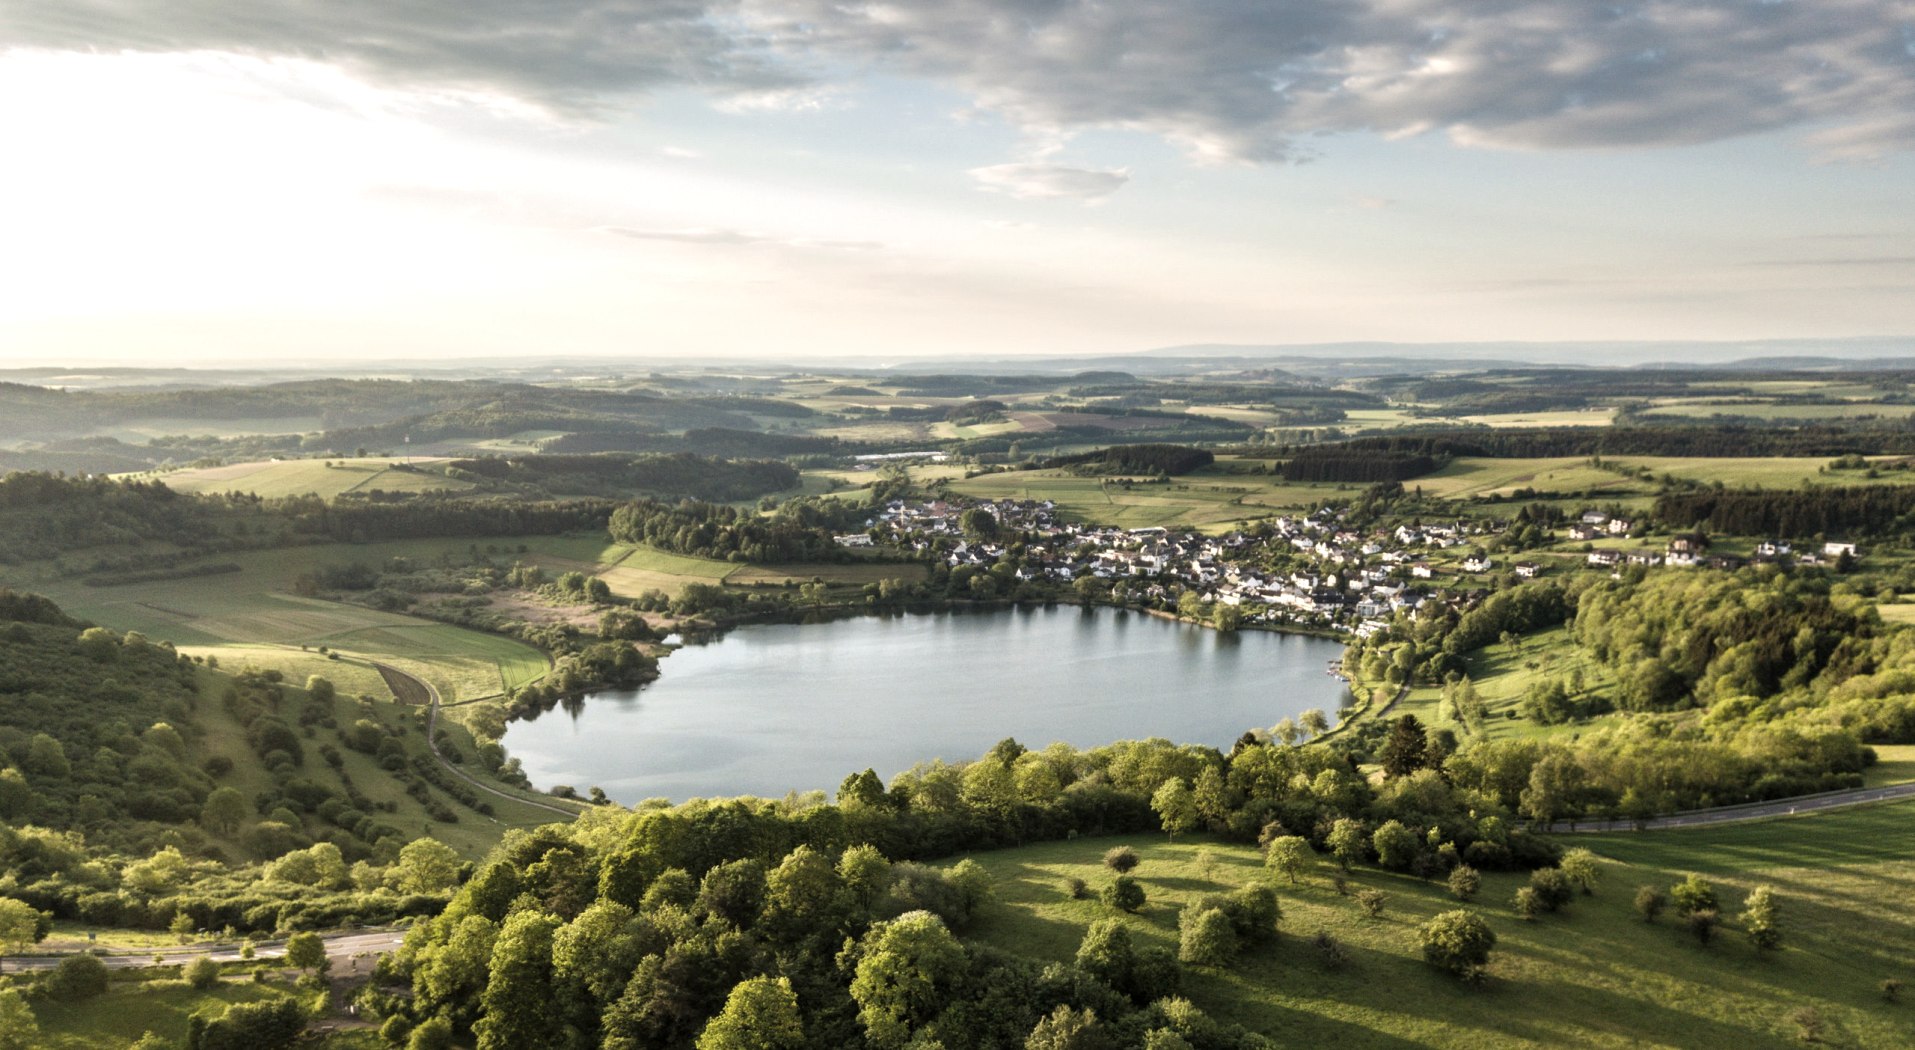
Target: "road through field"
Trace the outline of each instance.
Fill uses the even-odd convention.
[[[471,776],[445,758],[440,751],[436,735],[436,726],[440,705],[440,695],[431,683],[388,665],[375,663],[375,667],[393,687],[395,695],[403,700],[409,695],[423,695],[429,699],[427,741],[435,757],[446,770],[473,787],[496,796],[561,815],[569,819],[577,816],[580,811],[510,793],[487,784]]]
[[[1915,797],[1915,782],[1894,785],[1823,793],[1765,802],[1745,804],[1685,812],[1639,821],[1620,820],[1557,822],[1547,826],[1549,832],[1558,834],[1661,830],[1714,825],[1750,820],[1796,815],[1877,802]]]

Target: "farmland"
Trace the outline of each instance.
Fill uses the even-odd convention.
[[[1475,907],[1499,936],[1487,987],[1472,989],[1422,963],[1416,944],[1416,925],[1457,905],[1441,884],[1362,868],[1348,878],[1351,890],[1373,888],[1388,895],[1382,918],[1369,920],[1331,885],[1334,866],[1322,861],[1296,888],[1279,882],[1283,936],[1275,946],[1248,952],[1226,970],[1190,968],[1183,993],[1210,1014],[1298,1045],[1366,1047],[1781,1047],[1798,1044],[1792,1012],[1812,1006],[1825,1020],[1832,1045],[1887,1048],[1908,1045],[1907,1007],[1883,1003],[1876,987],[1885,977],[1915,978],[1915,961],[1898,948],[1915,928],[1915,872],[1904,860],[1915,846],[1915,804],[1895,804],[1757,824],[1672,833],[1576,837],[1605,859],[1598,892],[1534,923],[1518,920],[1507,903],[1521,878],[1487,873]],[[1142,914],[1122,919],[1141,942],[1177,948],[1177,909],[1199,895],[1269,878],[1254,848],[1218,843],[1132,839],[1082,839],[973,855],[995,877],[998,902],[976,924],[975,937],[988,945],[1043,961],[1069,961],[1090,922],[1114,914],[1096,900],[1070,900],[1060,887],[1068,875],[1099,886],[1110,877],[1099,861],[1105,849],[1121,842],[1137,847],[1148,903]],[[1738,934],[1725,930],[1714,945],[1701,947],[1670,920],[1645,925],[1630,907],[1637,886],[1665,888],[1693,870],[1715,880],[1728,912],[1757,884],[1771,884],[1784,901],[1785,948],[1763,959]],[[1321,930],[1341,941],[1352,961],[1341,970],[1326,969],[1310,939]]]
[[[197,493],[247,493],[266,498],[311,495],[329,499],[348,493],[393,492],[462,491],[472,488],[471,483],[444,476],[442,465],[448,460],[416,457],[389,458],[369,457],[326,460],[308,459],[275,460],[169,471],[151,475],[177,491]]]

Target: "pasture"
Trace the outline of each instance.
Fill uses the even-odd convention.
[[[462,491],[473,488],[469,482],[446,477],[442,470],[445,459],[417,457],[273,460],[159,472],[141,477],[156,478],[177,491],[193,493],[247,493],[266,498],[314,495],[328,499],[350,492],[386,491],[391,492]]]
[[[178,981],[156,986],[137,981],[114,981],[107,992],[99,998],[70,1003],[46,998],[32,1004],[41,1033],[32,1045],[43,1050],[123,1050],[150,1031],[183,1046],[190,1016],[204,1009],[285,998],[293,992],[282,984],[257,984],[248,980],[230,980],[206,991],[195,990]]]
[[[1424,964],[1415,929],[1434,914],[1460,906],[1441,884],[1362,867],[1348,877],[1349,887],[1386,893],[1383,915],[1371,920],[1332,886],[1335,866],[1322,857],[1297,886],[1275,881],[1283,912],[1279,942],[1246,952],[1227,969],[1187,968],[1183,994],[1211,1015],[1275,1037],[1284,1045],[1380,1048],[1712,1047],[1777,1048],[1800,1045],[1792,1013],[1812,1006],[1824,1020],[1829,1045],[1900,1048],[1910,1043],[1910,1006],[1884,1003],[1877,988],[1884,978],[1915,979],[1915,961],[1903,947],[1915,933],[1914,802],[1741,826],[1639,835],[1564,836],[1564,844],[1589,846],[1604,859],[1598,891],[1532,923],[1519,920],[1508,904],[1522,877],[1488,872],[1472,909],[1486,918],[1498,936],[1486,987],[1470,987]],[[973,855],[996,879],[997,903],[984,909],[968,937],[1041,962],[1069,961],[1090,922],[1115,914],[1095,900],[1069,900],[1061,880],[1076,875],[1097,889],[1110,879],[1100,857],[1111,845],[1132,844],[1143,858],[1136,872],[1150,899],[1141,914],[1122,917],[1138,942],[1177,948],[1177,910],[1201,894],[1272,879],[1254,847],[1149,835],[1059,842]],[[1666,888],[1694,870],[1715,881],[1726,921],[1713,945],[1701,946],[1668,915],[1654,925],[1641,922],[1630,904],[1637,886]],[[1747,892],[1759,883],[1773,886],[1782,902],[1784,948],[1761,958],[1732,921]],[[1321,930],[1341,941],[1351,961],[1340,969],[1327,968],[1310,940]]]

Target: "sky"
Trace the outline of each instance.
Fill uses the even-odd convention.
[[[275,363],[562,356],[821,359],[1127,352],[1187,343],[1829,338],[1915,334],[1915,0],[1097,0],[460,0],[0,0],[0,364]]]

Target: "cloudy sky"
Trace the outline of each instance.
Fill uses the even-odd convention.
[[[1195,342],[1709,339],[1915,335],[1915,0],[904,0],[460,0],[0,0],[0,359],[69,362],[310,361],[541,354],[782,356],[1116,352]]]

